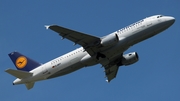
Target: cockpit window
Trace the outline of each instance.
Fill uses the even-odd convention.
[[[163,17],[163,15],[159,15],[159,16],[156,17],[158,18]]]

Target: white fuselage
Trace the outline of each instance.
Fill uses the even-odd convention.
[[[131,46],[135,44],[153,36],[157,34],[166,29],[173,24],[174,20],[174,18],[169,16],[164,16],[156,15],[141,20],[126,27],[119,30],[115,32],[111,33],[112,34],[116,33],[117,34],[119,38],[119,42],[116,44],[110,47],[106,47],[101,49],[101,53],[106,54],[108,58],[109,57],[113,58],[118,57]],[[17,79],[12,83],[17,84],[21,84],[29,82],[33,82],[41,80],[43,80],[60,76],[70,73],[84,67],[94,65],[99,63],[99,61],[93,58],[85,51],[83,47],[81,47],[68,53],[52,60],[38,67],[31,71],[30,72],[34,74],[32,76],[25,79]]]

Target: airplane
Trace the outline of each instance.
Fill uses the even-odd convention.
[[[105,81],[109,82],[116,77],[118,70],[120,66],[127,66],[136,63],[139,59],[137,52],[132,52],[127,54],[123,54],[127,49],[134,45],[155,35],[165,30],[171,26],[175,22],[175,18],[171,16],[157,15],[152,15],[154,16],[147,17],[121,29],[103,37],[98,37],[91,35],[86,34],[56,25],[45,26],[47,30],[48,28],[58,33],[64,40],[64,38],[68,39],[74,43],[74,45],[78,44],[82,47],[76,49],[66,54],[56,58],[48,62],[43,64],[39,63],[20,53],[15,51],[8,54],[17,69],[18,70],[8,69],[4,71],[18,78],[13,81],[13,85],[24,84],[28,90],[33,88],[35,82],[38,81],[49,79],[65,75],[80,69],[84,67],[91,66],[98,64],[101,64],[104,70],[107,80]]]

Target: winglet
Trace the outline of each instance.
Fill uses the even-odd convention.
[[[48,29],[49,29],[50,26],[49,25],[45,25],[45,28]]]

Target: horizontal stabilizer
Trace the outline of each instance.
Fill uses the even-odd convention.
[[[32,76],[33,73],[26,72],[24,71],[11,69],[8,69],[4,71],[18,78],[23,79],[21,78],[26,78],[30,76]]]
[[[34,82],[29,82],[31,83],[25,83],[26,87],[28,90],[32,88],[33,88],[34,84]]]

